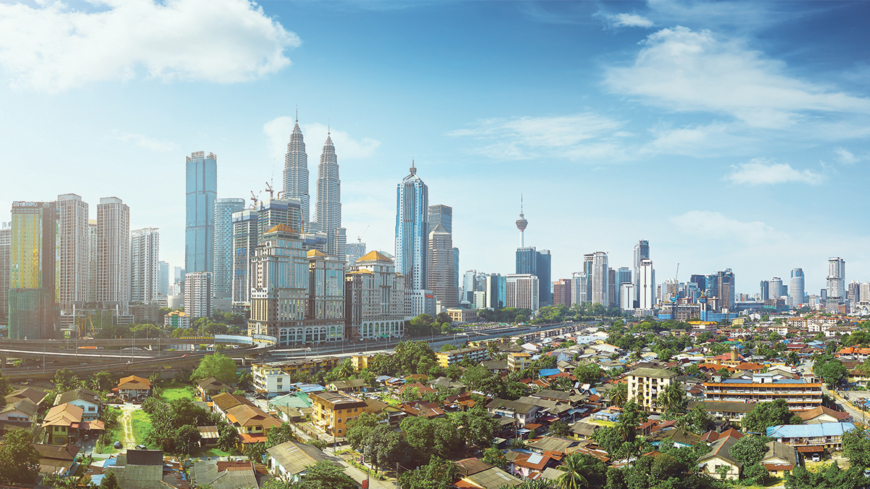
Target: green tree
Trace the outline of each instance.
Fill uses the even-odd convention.
[[[569,426],[567,422],[563,420],[553,422],[550,427],[550,432],[553,436],[562,437],[567,437],[571,435],[571,431]]]
[[[409,417],[402,420],[400,427],[405,436],[405,439],[414,451],[416,464],[421,464],[425,462],[432,456],[437,456],[443,458],[448,458],[460,449],[464,440],[459,432],[449,420],[445,418],[430,419],[422,417]]]
[[[701,371],[699,367],[695,364],[691,364],[685,368],[685,373],[688,375],[692,376],[696,376],[696,377],[701,375]]]
[[[191,381],[196,382],[206,378],[213,377],[222,382],[229,384],[234,384],[238,381],[237,368],[234,360],[216,351],[214,354],[205,356],[200,362],[197,368],[191,375]]]
[[[488,412],[481,407],[476,407],[469,410],[457,412],[451,420],[455,426],[457,431],[462,435],[467,445],[472,446],[485,446],[490,444],[495,435],[496,430],[498,426],[498,421],[489,416]]]
[[[0,447],[0,482],[11,484],[33,484],[39,472],[39,463],[40,455],[32,445],[33,436],[30,430],[20,429],[7,432],[4,438],[4,443]]]
[[[502,451],[495,447],[491,447],[484,450],[483,455],[482,461],[496,467],[504,469],[509,463]]]
[[[772,402],[767,402],[756,404],[754,408],[745,416],[741,422],[741,426],[745,431],[765,434],[768,427],[787,424],[801,424],[802,420],[797,416],[791,413],[785,400],[779,399]]]
[[[110,391],[114,387],[115,383],[110,372],[104,371],[94,373],[90,381],[90,386],[98,391]]]
[[[606,475],[607,467],[599,460],[589,455],[573,453],[567,456],[563,461],[562,465],[557,467],[564,472],[557,479],[560,489],[568,489],[597,488],[603,486],[606,481]]]
[[[56,372],[53,381],[55,393],[63,393],[81,387],[81,384],[78,378],[74,372],[68,368],[62,368]]]
[[[263,458],[266,453],[266,447],[264,443],[260,442],[256,443],[249,444],[244,447],[243,452],[248,458],[248,459],[257,463],[263,463]]]
[[[848,369],[845,368],[840,360],[832,359],[820,365],[814,365],[814,370],[816,370],[816,366],[818,366],[817,375],[822,378],[826,385],[830,388],[840,383],[848,374]]]
[[[745,467],[743,473],[744,478],[751,481],[754,485],[762,486],[766,485],[769,475],[769,471],[763,466],[757,463]]]
[[[766,444],[771,440],[763,436],[744,436],[737,441],[732,447],[730,452],[731,456],[741,463],[746,467],[758,463],[766,454],[768,449]]]
[[[433,455],[427,464],[420,467],[412,471],[408,471],[401,474],[398,479],[398,485],[403,488],[412,489],[438,489],[450,487],[452,483],[457,477],[457,468],[455,464],[450,461],[437,456]]]
[[[239,444],[240,442],[240,437],[237,431],[231,426],[221,422],[218,426],[219,437],[217,445],[220,450],[227,452],[234,452]]]
[[[687,403],[685,395],[685,391],[681,388],[682,383],[672,382],[659,392],[658,397],[658,405],[665,407],[665,417],[669,419],[674,419],[678,413],[683,413],[686,409]]]
[[[266,441],[267,449],[295,439],[293,428],[291,424],[286,422],[281,424],[281,426],[272,428],[267,432],[267,443]]]
[[[202,438],[200,432],[195,426],[189,425],[185,425],[174,431],[175,447],[175,453],[188,455],[198,446]]]
[[[627,402],[628,398],[628,383],[622,382],[615,385],[609,392],[611,405],[621,407]]]
[[[851,466],[870,467],[870,439],[866,431],[855,429],[844,432],[842,440],[843,453],[849,460]]]
[[[677,418],[677,425],[678,427],[700,435],[712,430],[715,426],[714,422],[703,408],[703,403],[699,403],[684,415]]]
[[[600,382],[603,372],[597,364],[593,363],[586,363],[576,367],[572,373],[579,382],[593,384]]]
[[[100,485],[100,489],[121,489],[120,484],[114,471],[109,471],[103,478]]]
[[[305,474],[302,479],[301,489],[354,489],[358,486],[353,479],[344,473],[344,468],[337,464],[327,461],[320,461],[310,466],[305,467]]]

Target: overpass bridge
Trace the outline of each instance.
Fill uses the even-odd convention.
[[[0,348],[33,347],[52,349],[63,348],[97,347],[108,348],[128,348],[150,346],[204,344],[220,343],[225,344],[252,344],[251,337],[236,335],[217,335],[213,336],[195,336],[178,338],[166,337],[144,337],[103,339],[83,338],[59,339],[61,340],[48,339],[36,340],[32,339],[20,340],[0,339]]]

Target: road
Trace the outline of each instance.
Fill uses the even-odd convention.
[[[833,399],[840,408],[842,410],[848,413],[852,416],[852,422],[862,422],[868,416],[845,399],[831,391],[823,384],[822,387],[823,394],[827,395]],[[798,370],[802,373],[807,373],[812,372],[813,364],[812,360],[798,366]],[[857,398],[859,397],[857,393],[844,392],[844,396]]]

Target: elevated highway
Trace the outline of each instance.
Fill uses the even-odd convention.
[[[218,335],[216,336],[203,336],[179,338],[165,337],[147,337],[100,339],[87,338],[52,340],[20,340],[0,339],[0,348],[12,348],[17,347],[57,349],[63,347],[69,348],[84,347],[125,348],[153,346],[204,344],[213,344],[216,340],[220,343],[229,344],[250,344],[250,337],[227,335]],[[232,341],[232,338],[248,338],[247,342],[240,340]]]

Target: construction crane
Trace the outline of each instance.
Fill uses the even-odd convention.
[[[255,209],[257,208],[257,204],[259,200],[258,197],[258,195],[255,195],[253,191],[251,191],[251,198],[252,202],[251,209]]]
[[[274,198],[274,192],[270,182],[266,182],[266,192],[268,192],[270,196],[270,199]]]
[[[365,231],[366,233],[370,226],[371,225],[367,225],[367,226],[363,233],[360,233],[362,234],[358,236],[358,242],[361,243],[361,236],[365,234]]]

